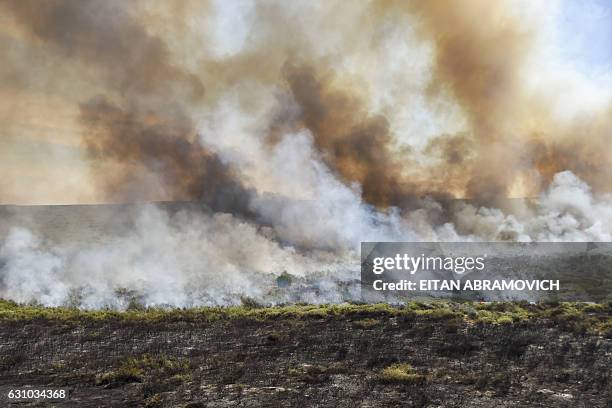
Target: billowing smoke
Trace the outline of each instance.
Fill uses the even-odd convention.
[[[612,96],[605,91],[608,79],[588,80],[551,56],[546,41],[553,18],[531,3],[498,1],[447,2],[397,1],[301,3],[271,2],[134,2],[82,0],[9,0],[0,5],[0,14],[7,23],[0,40],[9,51],[0,78],[8,94],[35,99],[50,95],[71,107],[69,116],[53,120],[75,130],[74,147],[89,173],[84,177],[94,187],[98,202],[188,201],[193,204],[177,211],[153,204],[137,210],[129,227],[111,229],[100,240],[59,239],[7,215],[0,252],[0,296],[22,301],[57,305],[74,302],[85,307],[124,307],[125,293],[136,296],[146,305],[236,304],[244,295],[267,302],[337,302],[358,296],[343,284],[357,278],[359,241],[428,240],[609,240],[612,233],[611,156],[607,147],[612,130]],[[275,279],[285,272],[307,283],[290,293],[275,292]],[[5,114],[10,129],[17,120]],[[568,88],[566,99],[558,94]]]
[[[195,306],[239,303],[244,296],[265,301],[316,301],[303,292],[296,298],[281,296],[273,299],[268,293],[275,281],[269,277],[289,270],[296,278],[317,272],[346,277],[350,259],[333,258],[329,256],[307,257],[290,248],[280,246],[274,241],[267,238],[251,224],[243,222],[228,214],[211,215],[182,211],[170,217],[167,213],[153,206],[145,206],[139,212],[133,229],[127,234],[92,245],[77,243],[49,247],[27,229],[15,228],[11,230],[0,249],[0,257],[6,262],[3,266],[3,285],[11,291],[2,293],[19,302],[39,302],[50,305],[76,304],[88,308],[123,307],[133,298],[120,291],[127,289],[145,305]]]
[[[289,65],[284,70],[291,94],[299,107],[298,125],[311,131],[317,148],[321,151],[326,164],[340,175],[343,180],[349,183],[356,182],[361,186],[364,199],[368,202],[381,207],[397,206],[406,207],[410,205],[418,192],[417,188],[401,176],[403,165],[391,150],[392,138],[390,133],[388,120],[382,115],[369,115],[358,98],[343,90],[333,89],[333,78],[320,78],[312,67],[304,66],[296,67]]]
[[[8,6],[18,22],[47,47],[64,57],[81,61],[95,69],[97,79],[109,95],[96,95],[80,104],[80,121],[83,126],[83,142],[92,161],[107,160],[119,164],[114,171],[93,172],[110,200],[126,201],[159,197],[169,199],[202,200],[216,209],[245,210],[246,191],[214,153],[207,151],[200,145],[186,106],[194,104],[203,98],[205,88],[199,78],[173,62],[166,44],[159,38],[148,34],[144,26],[134,20],[120,2],[87,1],[82,2],[74,1],[54,1],[41,4],[37,2],[9,2]]]
[[[111,199],[126,200],[147,197],[147,190],[158,184],[162,193],[176,200],[200,200],[214,210],[228,211],[235,213],[246,213],[248,209],[248,199],[251,193],[234,176],[229,168],[214,154],[203,148],[196,136],[189,120],[183,117],[170,119],[170,123],[164,123],[163,119],[151,118],[147,121],[132,112],[127,112],[111,104],[103,98],[97,98],[82,104],[81,109],[81,120],[88,127],[84,139],[88,154],[93,158],[116,160],[122,164],[122,170],[116,174],[102,174],[101,181],[106,192]],[[142,171],[146,171],[155,178],[147,180],[145,175],[138,179]]]

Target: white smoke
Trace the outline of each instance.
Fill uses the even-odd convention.
[[[291,102],[274,95],[275,90],[262,88],[259,93],[262,103],[255,111],[245,112],[232,91],[200,121],[201,142],[217,154],[258,192],[249,204],[256,216],[257,222],[224,213],[213,214],[186,209],[172,215],[154,205],[146,205],[138,214],[131,229],[90,242],[46,242],[33,231],[19,227],[12,229],[0,247],[0,297],[26,303],[34,302],[52,306],[74,303],[85,308],[126,308],[132,295],[144,306],[190,306],[235,304],[248,297],[266,304],[295,301],[317,303],[362,300],[356,282],[359,276],[359,244],[363,241],[608,241],[612,234],[612,196],[594,194],[587,184],[568,171],[557,174],[547,190],[535,200],[512,200],[503,208],[476,207],[468,202],[456,202],[450,221],[440,223],[432,220],[432,214],[443,212],[443,206],[432,199],[425,200],[421,209],[403,213],[394,207],[383,211],[363,202],[359,184],[348,185],[328,168],[314,145],[310,131],[284,132],[274,144],[265,143],[266,127],[280,102],[288,104],[283,109],[293,110]],[[285,272],[299,280],[290,291],[279,291],[275,279]]]
[[[68,288],[62,278],[63,262],[61,257],[51,251],[42,250],[40,241],[29,230],[22,228],[14,228],[9,233],[0,249],[0,265],[2,272],[2,297],[22,303],[37,302],[47,305],[59,305],[67,298]]]
[[[341,277],[357,267],[349,256],[310,252],[307,257],[290,246],[282,246],[256,227],[229,214],[207,214],[191,211],[182,211],[172,216],[152,205],[146,205],[140,213],[132,231],[128,235],[103,237],[102,242],[56,245],[39,240],[28,229],[12,228],[0,249],[2,264],[2,281],[0,297],[24,303],[38,303],[49,306],[63,305],[75,301],[83,308],[126,307],[126,300],[118,295],[119,291],[127,291],[138,296],[141,303],[147,306],[177,306],[182,307],[239,303],[242,297],[246,296],[266,302],[288,300],[281,298],[265,298],[274,284],[274,278],[285,271],[296,277],[304,277],[315,273]],[[320,301],[334,300],[321,297]]]
[[[134,294],[144,306],[173,306],[180,307],[235,304],[248,297],[266,304],[299,301],[319,303],[361,300],[355,285],[346,287],[342,282],[354,282],[359,276],[359,241],[392,240],[489,241],[500,240],[537,241],[609,241],[612,233],[612,196],[594,196],[588,186],[570,172],[558,173],[550,187],[536,202],[510,213],[463,203],[455,215],[455,220],[437,227],[426,224],[425,210],[418,210],[401,218],[398,212],[381,213],[362,203],[357,189],[351,189],[336,181],[329,172],[314,162],[313,171],[319,184],[318,197],[310,200],[292,200],[276,197],[259,197],[252,205],[272,227],[262,227],[228,214],[206,214],[198,211],[184,210],[172,215],[154,205],[147,205],[140,211],[133,228],[127,234],[105,237],[98,242],[57,244],[45,242],[28,229],[17,227],[11,230],[0,247],[1,297],[24,303],[36,303],[53,306],[75,303],[84,308],[126,308],[129,300],[122,293]],[[279,293],[275,279],[285,272],[305,283],[290,293]],[[308,146],[308,137],[293,139],[303,147]],[[286,155],[289,148],[280,143],[279,147]],[[469,230],[470,234],[460,234],[460,230]]]
[[[514,200],[505,213],[501,209],[478,207],[465,203],[455,212],[453,230],[471,231],[463,237],[458,234],[454,238],[461,240],[461,238],[478,241],[493,241],[504,240],[528,242],[534,241],[549,242],[561,242],[610,241],[612,230],[612,197],[608,194],[594,194],[588,185],[569,171],[557,173],[548,189],[535,200]],[[445,236],[438,236],[442,241]]]

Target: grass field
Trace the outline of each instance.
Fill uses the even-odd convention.
[[[247,299],[242,306],[228,308],[107,310],[92,311],[19,305],[6,301],[0,301],[0,386],[62,386],[72,391],[70,400],[54,406],[87,407],[109,406],[188,407],[219,407],[354,406],[473,407],[575,406],[604,407],[611,400],[610,371],[612,364],[612,305],[575,303],[531,304],[527,303],[413,302],[398,307],[384,304],[296,305],[262,308]]]

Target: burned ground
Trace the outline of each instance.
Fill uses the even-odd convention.
[[[25,307],[2,301],[0,333],[0,386],[42,386],[65,387],[71,390],[71,400],[53,406],[93,407],[104,406],[217,407],[335,406],[344,407],[412,406],[417,407],[518,407],[531,406],[608,407],[611,401],[610,370],[612,363],[611,305],[563,304],[536,305],[509,303],[478,304],[470,303],[411,303],[400,308],[383,305],[298,306],[274,308],[235,307],[163,311],[159,310],[116,312],[108,311],[82,312],[75,310]]]

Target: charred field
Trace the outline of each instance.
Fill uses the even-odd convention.
[[[402,306],[376,305],[300,305],[266,308],[247,303],[239,307],[160,310],[96,311],[28,306],[3,301],[0,310],[0,387],[40,386],[69,388],[70,399],[52,406],[96,407],[101,406],[165,407],[388,406],[427,407],[516,407],[533,406],[608,407],[611,401],[610,370],[612,363],[612,305],[575,303],[485,303],[440,301],[425,303],[412,302]],[[43,403],[29,402],[23,406],[48,406]]]

